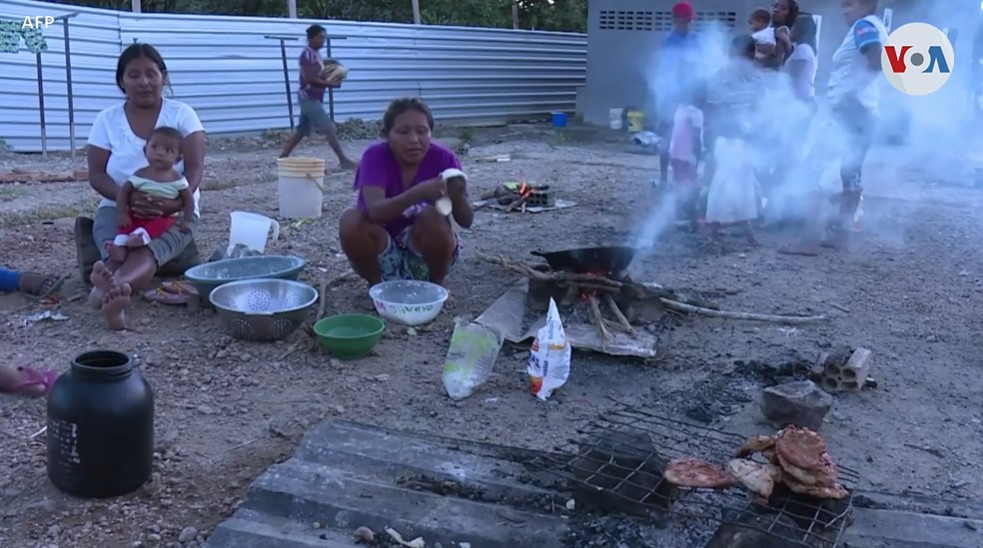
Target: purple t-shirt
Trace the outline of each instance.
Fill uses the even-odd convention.
[[[368,187],[383,188],[386,199],[398,196],[408,189],[420,183],[439,176],[444,170],[452,168],[461,169],[461,163],[452,150],[439,144],[432,142],[426,154],[420,163],[416,174],[410,184],[404,188],[402,182],[402,170],[394,154],[386,142],[380,142],[370,146],[363,154],[355,174],[354,188],[357,193],[357,206],[360,211],[367,211],[361,189]],[[388,233],[394,238],[398,237],[407,227],[411,226],[414,220],[412,214],[404,215],[390,221],[385,227]]]
[[[299,57],[300,76],[299,83],[299,97],[303,99],[315,100],[323,103],[324,98],[324,88],[314,85],[305,78],[305,67],[310,66],[314,66],[318,73],[322,71],[324,67],[320,53],[309,46],[306,46]]]

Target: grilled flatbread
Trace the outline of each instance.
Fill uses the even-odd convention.
[[[672,484],[683,487],[721,489],[741,484],[740,480],[729,473],[720,466],[697,458],[677,458],[670,462],[663,474],[665,479]]]
[[[838,478],[838,471],[835,465],[827,454],[819,466],[808,468],[799,467],[787,460],[782,453],[777,453],[777,457],[780,466],[786,476],[793,478],[799,483],[806,485],[834,485]]]
[[[776,440],[776,436],[760,435],[756,435],[747,439],[745,443],[737,450],[735,456],[738,457],[747,457],[755,453],[765,451],[774,447]]]
[[[782,470],[775,465],[759,463],[751,460],[743,459],[733,459],[727,464],[728,471],[740,480],[743,485],[751,492],[765,500],[770,498],[777,482],[782,481]]]
[[[810,485],[799,482],[796,478],[788,474],[783,476],[783,483],[792,491],[796,493],[823,499],[842,499],[850,494],[841,484],[834,482],[828,485]]]
[[[788,463],[799,468],[810,469],[826,465],[823,458],[827,449],[825,440],[817,433],[808,429],[790,425],[784,429],[778,434],[775,446],[777,453]]]

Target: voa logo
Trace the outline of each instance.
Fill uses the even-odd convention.
[[[898,28],[890,34],[882,52],[882,70],[890,84],[903,93],[914,96],[928,95],[942,88],[951,76],[951,69],[955,66],[954,49],[946,34],[936,27],[925,23],[909,23]]]

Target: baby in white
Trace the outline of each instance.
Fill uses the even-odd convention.
[[[755,55],[755,60],[760,61],[774,54],[776,44],[775,29],[770,26],[771,20],[771,14],[766,8],[758,8],[752,12],[749,22],[756,48]]]

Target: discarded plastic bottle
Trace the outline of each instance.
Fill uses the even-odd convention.
[[[494,330],[477,323],[464,324],[464,320],[456,319],[455,325],[443,369],[443,384],[450,398],[460,400],[471,396],[477,388],[487,381],[492,372],[503,342],[501,335]]]

